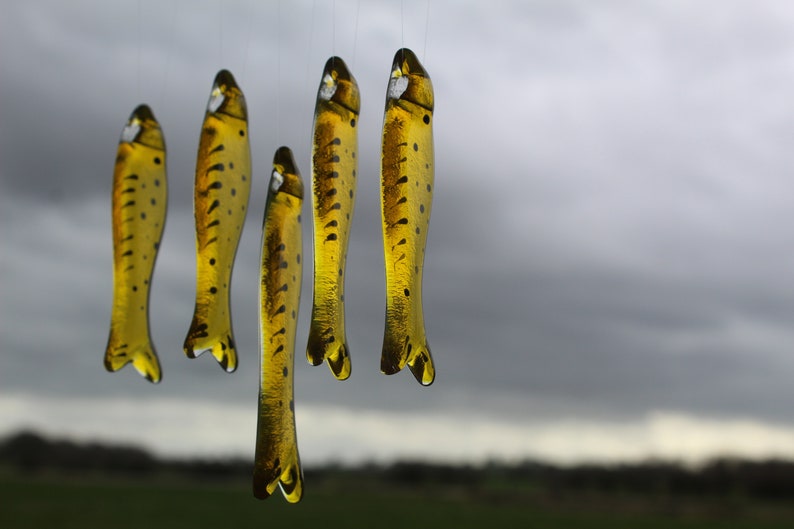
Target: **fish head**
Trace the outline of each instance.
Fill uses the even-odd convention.
[[[332,101],[346,108],[357,115],[360,109],[360,95],[357,83],[344,62],[341,58],[335,56],[328,59],[325,65],[321,82],[318,91],[318,100]]]
[[[434,105],[434,99],[432,83],[428,73],[421,64],[415,54],[409,48],[402,48],[395,53],[387,94],[387,102],[392,99],[397,100],[409,101],[432,112]]]
[[[275,152],[273,163],[273,169],[269,186],[270,193],[274,195],[280,193],[286,193],[302,200],[304,195],[304,186],[296,163],[291,150],[287,146],[282,146]]]
[[[164,137],[161,128],[149,106],[145,104],[140,104],[133,112],[130,116],[122,132],[121,138],[121,142],[128,143],[136,143],[160,150],[165,150],[165,146]]]
[[[207,113],[224,114],[242,120],[247,120],[247,107],[244,95],[230,72],[224,69],[218,72],[215,78],[207,107]]]

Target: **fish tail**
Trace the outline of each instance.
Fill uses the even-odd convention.
[[[321,364],[327,359],[330,370],[338,380],[345,380],[350,376],[351,370],[351,364],[348,347],[346,341],[344,330],[334,332],[332,328],[322,330],[318,325],[312,325],[310,329],[307,348],[307,358],[310,364],[316,366]]]
[[[236,343],[234,339],[230,318],[226,317],[223,322],[210,322],[209,319],[196,310],[194,314],[190,328],[183,347],[185,354],[190,358],[196,358],[208,350],[225,371],[230,373],[235,371],[237,367]]]
[[[296,460],[287,465],[284,470],[279,466],[275,468],[263,468],[255,466],[253,476],[253,494],[258,499],[266,499],[273,494],[279,486],[287,501],[291,503],[296,503],[301,500],[303,493],[303,474],[299,462]]]
[[[423,345],[413,350],[407,362],[410,370],[418,382],[424,386],[428,386],[433,383],[435,376],[435,369],[429,346],[425,340]]]
[[[152,383],[159,383],[162,377],[160,364],[155,350],[149,339],[144,342],[133,344],[127,342],[112,332],[110,336],[104,359],[105,368],[110,372],[117,371],[129,363],[143,376]]]

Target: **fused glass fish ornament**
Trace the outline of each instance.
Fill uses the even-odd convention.
[[[292,503],[300,501],[303,493],[303,477],[298,450],[295,423],[293,377],[295,338],[302,279],[302,254],[301,213],[304,189],[299,171],[289,148],[281,147],[275,152],[264,217],[261,254],[260,299],[260,384],[253,484],[253,494],[260,499],[268,498],[279,486],[287,500]]]
[[[354,210],[358,161],[358,120],[360,97],[356,81],[341,58],[332,56],[325,65],[317,96],[313,127],[312,166],[313,230],[314,265],[312,314],[307,349],[307,360],[313,365],[321,365],[326,359],[334,376],[343,381],[352,372],[345,326],[345,277],[349,235]]]
[[[435,379],[435,370],[426,336],[422,303],[423,264],[433,195],[434,174],[433,125],[434,94],[430,77],[411,50],[402,48],[395,55],[388,85],[383,128],[381,158],[381,212],[385,262],[386,290],[385,329],[380,370],[385,374],[395,374],[407,365],[417,380],[423,385],[430,385]]]
[[[216,76],[208,103],[200,137],[196,168],[194,194],[194,211],[196,235],[196,267],[197,271],[195,307],[191,325],[184,343],[185,354],[192,359],[209,350],[226,372],[233,372],[237,366],[236,344],[232,328],[230,297],[232,270],[245,219],[250,193],[251,169],[246,100],[230,72],[222,69]]]
[[[118,147],[115,165],[112,198],[112,218],[114,269],[113,278],[113,301],[109,339],[104,358],[104,365],[108,371],[117,371],[130,362],[142,376],[154,383],[161,381],[161,367],[149,332],[149,298],[153,272],[165,223],[167,202],[166,157],[165,143],[162,131],[150,108],[146,105],[140,105],[132,113],[123,130]]]

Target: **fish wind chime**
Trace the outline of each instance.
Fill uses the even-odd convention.
[[[422,274],[434,185],[433,120],[434,95],[429,75],[411,50],[404,48],[396,52],[388,83],[382,135],[380,199],[387,297],[381,371],[393,375],[407,366],[420,384],[431,385],[436,374],[426,336],[422,305]],[[263,219],[259,294],[260,346],[260,379],[253,487],[256,498],[268,498],[279,487],[289,503],[300,501],[304,486],[296,435],[293,373],[296,331],[303,269],[301,213],[305,190],[297,164],[289,147],[279,147],[274,156]],[[249,199],[252,178],[246,98],[229,71],[220,70],[213,84],[200,136],[194,187],[194,211],[196,235],[196,298],[192,321],[183,348],[190,359],[209,351],[225,371],[233,373],[238,363],[230,309],[231,276]],[[306,357],[312,366],[327,362],[333,376],[342,381],[351,375],[351,361],[345,326],[345,297],[346,261],[357,186],[360,95],[355,78],[340,57],[332,57],[326,62],[317,94],[312,137],[311,178],[313,249],[313,298]],[[116,160],[112,201],[114,254],[113,309],[104,366],[113,372],[130,363],[152,383],[161,381],[160,365],[149,332],[149,291],[165,220],[167,200],[166,160],[163,134],[149,107],[143,104],[134,110],[123,130]]]

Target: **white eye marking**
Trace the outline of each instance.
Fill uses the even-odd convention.
[[[270,187],[273,192],[276,193],[278,192],[283,184],[284,180],[284,176],[276,170],[272,171]]]
[[[403,93],[404,93],[408,86],[409,81],[408,78],[399,73],[400,72],[394,71],[390,79],[388,87],[388,98],[393,99],[399,99]]]
[[[327,101],[331,99],[335,93],[337,89],[337,83],[330,74],[325,74],[322,80],[322,83],[319,92],[319,97]]]
[[[221,105],[224,101],[226,99],[218,85],[214,86],[208,103],[207,108],[209,112],[215,112]]]
[[[121,137],[121,141],[131,143],[136,139],[141,128],[140,123],[136,118],[124,127]]]

